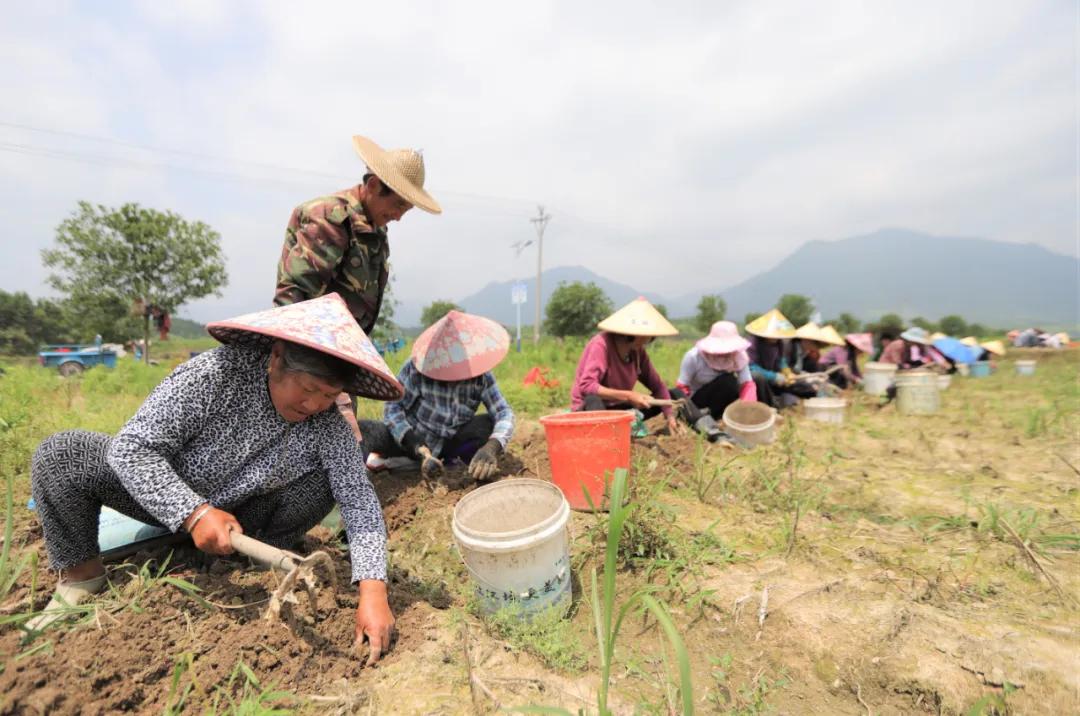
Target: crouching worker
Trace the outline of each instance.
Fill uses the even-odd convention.
[[[758,387],[750,370],[750,360],[747,353],[751,343],[740,336],[736,325],[728,320],[714,323],[708,335],[697,342],[683,357],[676,388],[670,391],[675,399],[689,398],[680,409],[680,415],[698,432],[703,434],[711,441],[719,440],[723,435],[716,423],[730,404],[738,400],[753,402],[758,401]],[[763,392],[768,392],[768,384],[760,379]]]
[[[468,474],[478,480],[490,479],[498,471],[498,458],[513,435],[514,413],[500,391],[491,370],[505,357],[509,347],[509,335],[501,325],[489,319],[454,310],[450,312],[423,332],[414,343],[411,358],[405,362],[398,376],[405,392],[402,400],[385,405],[383,421],[361,420],[360,425],[372,469],[380,468],[387,458],[402,457],[421,460],[421,472],[430,478],[442,470],[444,462],[457,461],[468,464]],[[481,403],[486,409],[486,414],[476,415]]]
[[[354,637],[370,640],[372,661],[388,648],[395,621],[388,602],[385,529],[380,505],[366,474],[362,451],[348,423],[334,405],[340,392],[382,400],[398,399],[403,391],[337,293],[318,298],[208,325],[209,333],[225,345],[203,353],[176,368],[152,393],[115,437],[84,431],[59,432],[43,441],[33,456],[31,482],[51,567],[60,573],[56,594],[44,613],[25,625],[38,631],[64,614],[63,604],[74,604],[103,589],[106,579],[98,544],[99,513],[103,505],[148,524],[189,533],[196,547],[212,555],[233,553],[231,533],[242,533],[281,548],[291,548],[338,503],[348,538],[352,578],[358,592]]]
[[[681,433],[682,429],[676,421],[671,404],[658,405],[656,400],[671,401],[672,397],[667,387],[651,363],[645,347],[657,337],[677,335],[678,330],[644,298],[640,297],[597,324],[600,332],[587,342],[578,365],[571,393],[571,410],[620,410],[637,409],[646,420],[662,412],[672,433]],[[652,398],[633,389],[639,381],[650,390]]]

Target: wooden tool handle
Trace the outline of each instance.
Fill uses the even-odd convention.
[[[233,548],[239,552],[263,564],[288,571],[296,568],[296,563],[292,556],[287,552],[237,532],[231,532],[231,541]]]

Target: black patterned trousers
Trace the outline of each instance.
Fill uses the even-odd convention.
[[[31,474],[32,492],[43,531],[51,569],[59,570],[70,568],[99,556],[98,529],[101,506],[106,506],[146,524],[161,526],[124,488],[119,479],[106,463],[105,458],[111,437],[100,433],[76,430],[57,433],[42,441],[33,455]],[[291,548],[330,512],[335,502],[327,477],[322,472],[312,472],[277,490],[250,499],[231,509],[221,506],[237,518],[246,534],[278,547]]]

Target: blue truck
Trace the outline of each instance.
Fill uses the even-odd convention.
[[[103,365],[108,368],[115,368],[117,361],[117,355],[115,351],[95,344],[90,345],[68,344],[52,344],[44,346],[38,354],[38,359],[41,366],[49,368],[56,367],[61,376],[67,377],[80,374],[89,367]]]

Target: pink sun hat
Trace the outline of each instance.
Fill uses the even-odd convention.
[[[707,336],[697,341],[696,346],[700,352],[712,355],[723,355],[745,350],[750,347],[750,342],[739,335],[736,324],[730,321],[717,321],[712,326]]]
[[[354,377],[345,387],[343,391],[361,397],[392,401],[400,400],[404,394],[403,386],[397,381],[375,347],[353,317],[342,298],[336,293],[329,293],[317,298],[207,324],[209,334],[224,344],[237,344],[269,349],[276,340],[289,341],[327,354],[358,367]]]
[[[844,339],[858,350],[863,353],[869,354],[873,352],[873,341],[871,333],[852,333],[844,336]]]
[[[455,310],[451,310],[422,333],[415,342],[412,351],[412,359],[417,370],[426,377],[442,381],[460,381],[478,377],[495,367],[505,356],[509,349],[510,337],[506,330],[498,323],[489,319]]]

